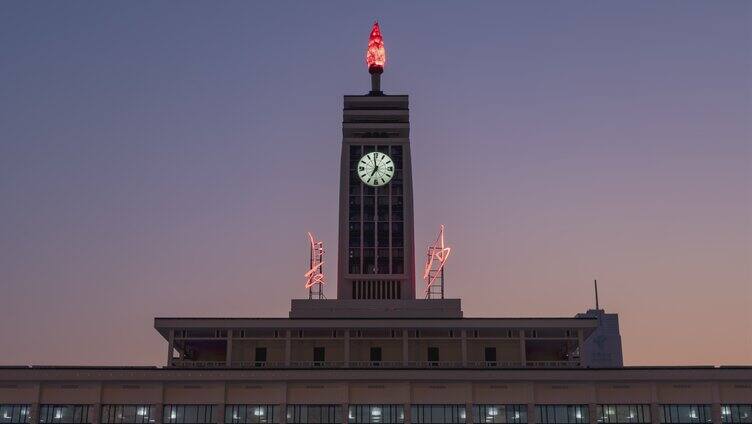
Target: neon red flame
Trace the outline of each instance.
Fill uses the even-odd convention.
[[[368,48],[366,54],[366,61],[369,72],[379,72],[383,71],[386,61],[386,52],[383,41],[378,22],[375,22],[369,37]]]
[[[308,232],[308,236],[311,244],[311,269],[304,274],[306,281],[305,288],[308,289],[317,284],[325,285],[325,280],[323,270],[324,261],[322,261],[324,250],[322,241],[316,241],[312,233]]]
[[[426,265],[425,263],[423,278],[426,283],[425,293],[428,294],[431,286],[433,285],[435,281],[441,274],[441,272],[451,252],[451,248],[445,246],[444,237],[444,225],[441,225],[439,234],[433,245],[429,246]],[[437,262],[437,266],[434,268],[434,262]]]

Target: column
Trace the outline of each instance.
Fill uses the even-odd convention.
[[[404,424],[410,424],[412,421],[412,417],[411,404],[407,403],[403,405],[404,419]]]
[[[524,328],[519,330],[520,350],[520,358],[522,368],[527,366],[526,351],[526,339],[525,332]]]
[[[468,423],[474,423],[474,416],[473,403],[468,401],[465,405],[466,413],[466,418],[465,422]]]
[[[348,368],[350,367],[350,330],[348,329],[344,331],[344,366]]]
[[[651,401],[650,408],[651,422],[656,424],[661,422],[660,408],[657,384],[652,382],[651,387]]]
[[[344,424],[348,424],[349,422],[349,404],[347,403],[343,403],[345,404],[341,404],[341,411],[342,417],[341,422]]]
[[[527,412],[527,424],[537,424],[538,418],[537,419],[535,400],[535,388],[534,383],[526,383]],[[524,336],[521,329],[521,337],[525,337]]]
[[[404,328],[403,333],[403,337],[402,356],[403,366],[406,367],[408,366],[409,358],[409,349],[408,330]]]
[[[232,364],[232,360],[233,338],[233,330],[229,329],[227,333],[226,354],[226,366],[231,368]]]
[[[212,412],[212,419],[214,423],[219,424],[223,424],[224,422],[225,408],[226,404],[224,403],[219,403],[214,405],[214,408]]]
[[[467,343],[467,330],[462,329],[464,330],[461,330],[461,345],[462,365],[463,367],[467,367],[468,358]]]
[[[291,362],[291,332],[290,330],[286,330],[285,335],[285,360],[284,358],[285,363],[284,363],[286,367],[289,367]],[[284,413],[285,417],[286,415],[286,410]]]
[[[171,329],[168,332],[168,342],[167,363],[167,367],[172,366],[173,353],[174,349],[174,331],[175,330]]]
[[[598,424],[597,409],[597,404],[593,403],[589,403],[591,404],[588,404],[588,413],[589,423],[592,424]]]
[[[722,413],[720,397],[720,388],[718,382],[712,384],[712,397],[711,412],[712,420],[713,424],[722,424]]]
[[[585,366],[585,362],[583,359],[585,354],[584,337],[584,333],[582,329],[578,329],[578,338],[579,360],[579,364],[580,368]]]
[[[155,416],[153,417],[155,421],[155,424],[163,424],[164,411],[164,407],[163,403],[158,403],[154,405],[155,407]]]
[[[32,403],[30,406],[29,416],[30,420],[30,424],[39,424],[39,419],[40,405],[37,401],[36,403]]]

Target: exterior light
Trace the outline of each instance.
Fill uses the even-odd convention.
[[[264,414],[264,412],[262,408],[255,408],[254,413],[255,416],[263,416]]]
[[[174,411],[172,411],[170,415],[170,418],[174,420],[175,419],[177,418],[176,412]]]
[[[488,415],[493,417],[498,415],[498,411],[497,408],[492,408],[494,407],[488,409]]]
[[[365,58],[369,73],[382,73],[386,62],[386,52],[383,41],[378,22],[374,22],[370,35]]]
[[[516,419],[520,419],[520,414],[519,412],[515,412],[514,414],[514,418]]]
[[[376,416],[381,416],[381,410],[378,408],[373,408],[371,411],[371,415]]]
[[[581,411],[578,408],[575,414],[575,416],[577,419],[581,419],[582,417]]]
[[[56,409],[55,412],[54,418],[57,419],[61,419],[62,417],[62,411],[60,409]]]

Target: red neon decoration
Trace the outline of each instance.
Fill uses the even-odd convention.
[[[325,279],[323,271],[323,267],[324,263],[323,259],[324,249],[322,241],[316,241],[312,233],[308,231],[308,236],[310,243],[310,268],[304,275],[306,279],[305,288],[309,290],[309,296],[312,297],[315,295],[321,298],[323,295],[322,287],[325,283]],[[314,287],[318,289],[315,293],[313,291]]]
[[[386,62],[386,52],[378,22],[375,21],[369,39],[366,55],[366,63],[370,73],[382,73]]]
[[[431,295],[431,288],[437,281],[440,277],[441,298],[443,298],[443,272],[445,264],[451,252],[451,248],[445,246],[444,237],[444,225],[440,225],[440,232],[435,242],[428,248],[426,265],[425,263],[423,278],[426,283],[425,294],[427,298]]]

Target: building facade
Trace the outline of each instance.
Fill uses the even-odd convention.
[[[127,424],[366,423],[649,424],[752,423],[752,367],[624,367],[618,316],[597,308],[572,317],[530,318],[465,318],[459,299],[416,298],[415,253],[408,96],[383,94],[380,80],[387,57],[377,25],[372,32],[367,59],[372,85],[368,95],[344,97],[340,184],[337,299],[311,298],[292,301],[288,318],[156,318],[154,325],[167,344],[164,367],[64,367],[28,366],[0,367],[0,424]]]

